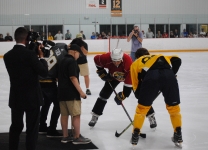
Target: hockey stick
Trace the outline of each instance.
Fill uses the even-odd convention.
[[[122,102],[121,103],[121,104],[124,110],[128,117],[131,122],[133,122],[127,111],[124,106]],[[117,92],[115,90],[112,86],[110,82],[108,81],[109,84],[113,90],[116,96],[117,96]]]
[[[122,135],[133,123],[134,122],[130,123],[121,133],[119,133],[116,131],[115,135],[116,137],[120,137],[120,135]],[[145,137],[142,138],[146,138],[146,133],[145,135],[144,133]]]
[[[133,123],[133,122],[129,124],[121,133],[117,133],[117,132],[116,130],[115,136],[118,137],[124,133]],[[155,99],[160,95],[161,91],[159,91],[158,94]],[[145,136],[144,138],[146,138],[146,133]]]
[[[116,48],[117,50],[119,42],[119,37],[117,43]]]
[[[121,103],[121,104],[124,110],[128,117],[131,122],[130,126],[132,124],[133,126],[133,122],[127,111],[124,106],[122,102]],[[110,82],[108,80],[108,82],[115,94],[117,97],[117,92],[115,90],[112,86]],[[144,133],[140,133],[140,135],[142,138],[146,138],[146,134]],[[116,134],[115,135],[117,138]],[[127,129],[128,129],[128,128],[127,127]],[[116,132],[117,134],[117,131]],[[124,131],[123,130],[123,132],[124,132]]]
[[[133,126],[133,122],[132,122],[120,133],[119,134],[116,130],[115,136],[117,137],[120,137],[132,124]],[[140,135],[142,138],[146,138],[146,134],[144,133],[140,133]]]

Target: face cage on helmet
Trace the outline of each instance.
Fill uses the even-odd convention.
[[[121,59],[112,59],[111,57],[112,61],[116,62],[117,61],[122,61],[122,57]]]

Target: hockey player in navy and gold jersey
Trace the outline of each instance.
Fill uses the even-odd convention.
[[[58,69],[58,65],[59,63],[64,57],[67,53],[65,49],[66,49],[67,45],[64,43],[54,43],[54,47],[53,45],[50,50],[50,54],[48,58],[43,58],[47,61],[48,65],[48,73],[47,77],[44,78],[40,76],[39,79],[40,84],[42,93],[44,98],[44,104],[41,109],[40,122],[39,130],[39,134],[48,134],[45,136],[50,137],[58,137],[62,136],[56,129],[59,116],[60,116],[60,111],[59,102],[57,98],[57,87]],[[53,108],[52,112],[49,126],[47,126],[46,119],[47,121],[47,117],[49,110],[49,109],[52,103],[53,103]]]
[[[138,104],[136,108],[136,112],[134,118],[134,127],[131,142],[133,145],[137,145],[139,138],[139,134],[145,120],[145,116],[149,110],[155,98],[159,94],[160,90],[164,97],[164,100],[166,104],[166,108],[170,115],[171,122],[173,127],[174,133],[172,140],[176,145],[181,146],[182,140],[181,128],[182,124],[179,103],[180,105],[180,100],[178,83],[176,78],[176,74],[178,71],[181,64],[181,59],[177,56],[165,56],[161,54],[157,55],[149,55],[148,49],[141,48],[137,50],[135,55],[138,59],[132,63],[130,71],[131,75],[133,89],[135,93],[135,95],[138,99]]]

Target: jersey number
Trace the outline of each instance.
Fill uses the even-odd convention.
[[[120,8],[120,0],[113,0],[113,8]]]
[[[54,55],[53,51],[51,49],[49,58],[44,59],[47,61],[48,66],[48,70],[51,70],[52,67],[53,69],[53,67],[57,62],[57,60],[55,56]]]
[[[142,59],[142,63],[145,64],[150,58],[156,56],[154,55],[150,56],[147,56]]]

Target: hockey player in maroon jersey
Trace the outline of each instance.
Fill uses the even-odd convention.
[[[100,55],[96,55],[94,58],[94,61],[97,68],[97,73],[102,80],[105,81],[104,85],[94,106],[92,110],[92,118],[89,124],[90,127],[94,127],[97,122],[99,116],[103,114],[103,111],[108,99],[111,95],[113,91],[113,90],[110,85],[111,84],[114,89],[115,89],[120,82],[124,82],[123,89],[123,91],[119,92],[115,98],[114,97],[115,102],[119,105],[121,105],[122,100],[123,100],[131,94],[132,89],[132,85],[130,73],[130,67],[132,63],[132,60],[130,56],[124,53],[123,52],[120,48],[119,48],[112,50],[112,52],[111,52]],[[154,117],[154,111],[152,107],[146,116],[150,115]],[[150,127],[156,127],[156,123],[155,121],[151,121],[150,123]],[[108,69],[108,74],[106,70],[106,69]]]
[[[97,73],[102,80],[105,81],[104,87],[102,89],[92,110],[92,119],[89,123],[89,126],[94,127],[97,121],[99,116],[102,115],[105,106],[107,102],[107,100],[111,95],[113,91],[111,87],[108,82],[112,85],[113,89],[114,87],[115,89],[120,82],[124,82],[123,91],[122,91],[118,93],[118,98],[116,95],[114,99],[119,106],[121,104],[121,100],[123,100],[130,95],[132,88],[132,86],[130,74],[130,67],[132,63],[130,56],[122,52],[122,50],[118,48],[119,49],[115,49],[110,53],[103,54],[101,55],[97,55],[94,57],[94,61],[97,68]],[[108,74],[106,70],[106,69],[108,69]]]

